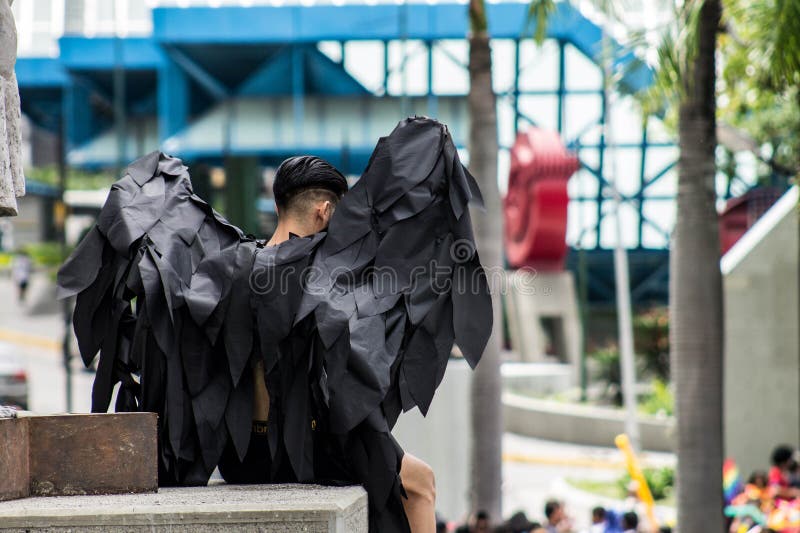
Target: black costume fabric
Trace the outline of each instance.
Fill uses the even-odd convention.
[[[471,366],[477,365],[492,328],[492,309],[488,283],[476,251],[467,204],[483,202],[475,180],[461,163],[447,128],[434,120],[415,117],[402,121],[389,136],[380,139],[362,177],[338,205],[326,232],[266,247],[227,222],[192,192],[188,171],[179,160],[156,152],[134,162],[113,188],[96,224],[59,272],[60,296],[77,295],[74,324],[83,360],[88,366],[100,352],[93,393],[93,412],[106,412],[116,383],[120,383],[116,411],[153,411],[159,414],[159,484],[204,485],[221,459],[232,478],[252,464],[269,472],[241,481],[304,482],[364,485],[369,495],[371,532],[409,531],[402,505],[403,489],[398,475],[403,452],[389,433],[401,412],[417,407],[426,414],[455,342]],[[251,438],[253,381],[250,366],[262,360],[271,401],[268,436]]]

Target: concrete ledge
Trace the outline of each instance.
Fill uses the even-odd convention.
[[[501,371],[504,389],[514,393],[527,393],[534,396],[546,396],[563,392],[573,387],[575,371],[571,364],[553,363],[528,363],[506,362],[501,365]]]
[[[505,430],[522,435],[549,440],[596,446],[613,447],[615,437],[624,431],[624,413],[617,409],[592,406],[561,403],[553,401],[536,399],[506,392],[503,396],[503,403]],[[667,418],[639,417],[642,448],[651,451],[674,452],[673,432],[674,420]]]
[[[180,488],[161,488],[157,494],[94,496],[72,496],[45,498],[30,498],[3,503],[0,507],[0,531],[19,533],[31,531],[65,532],[69,531],[104,532],[135,532],[154,531],[189,532],[256,531],[268,533],[368,533],[367,494],[361,487],[323,487],[311,485],[228,485],[220,483],[204,487]]]

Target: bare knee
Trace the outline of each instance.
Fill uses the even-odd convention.
[[[410,498],[414,498],[431,504],[435,503],[436,493],[434,472],[428,464],[410,454],[406,454],[403,459],[400,475],[405,489]]]

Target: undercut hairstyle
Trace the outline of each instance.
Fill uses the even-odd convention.
[[[315,202],[324,201],[331,201],[335,206],[348,189],[347,181],[343,174],[328,162],[316,156],[298,156],[283,160],[276,173],[273,185],[273,194],[277,207],[287,211],[302,212],[313,206]]]

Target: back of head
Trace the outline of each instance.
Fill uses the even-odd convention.
[[[545,507],[544,514],[549,521],[561,507],[561,503],[556,500],[550,500],[546,502]]]
[[[623,515],[622,520],[622,525],[624,530],[636,529],[638,526],[638,515],[634,512],[628,512]]]
[[[302,215],[303,210],[311,206],[317,201],[328,200],[335,204],[344,194],[348,188],[347,182],[343,174],[325,160],[315,156],[298,156],[283,160],[276,173],[273,185],[273,194],[280,214],[292,213]]]
[[[605,520],[606,516],[606,510],[602,507],[599,506],[592,509],[592,518],[595,523],[601,523]]]
[[[793,456],[794,452],[792,448],[786,445],[781,445],[776,447],[773,451],[772,456],[772,464],[779,467],[790,462]]]

